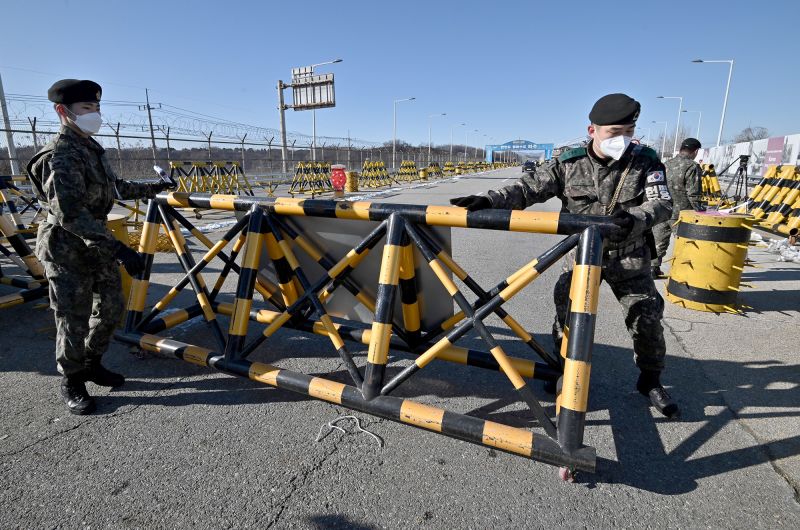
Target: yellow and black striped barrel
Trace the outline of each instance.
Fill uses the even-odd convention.
[[[738,312],[736,307],[741,275],[747,252],[753,220],[751,216],[743,214],[725,214],[714,212],[682,211],[676,231],[675,249],[667,287],[667,299],[671,302],[689,309],[712,312]]]

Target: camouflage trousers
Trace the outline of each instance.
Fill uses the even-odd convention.
[[[651,260],[651,264],[653,267],[660,266],[667,252],[673,232],[673,225],[675,221],[671,220],[655,225],[652,229],[655,241],[656,251],[656,256]]]
[[[124,311],[124,302],[121,290],[121,279],[117,264],[110,260],[90,262],[82,260],[74,263],[43,262],[48,280],[51,307],[54,312],[56,327],[56,361],[60,372],[67,377],[84,377],[93,362],[98,362],[107,349],[115,329],[120,321]]]
[[[607,282],[622,307],[626,325],[633,340],[634,360],[640,370],[663,371],[666,348],[661,321],[664,308],[664,302],[652,279],[649,249],[646,245],[621,258],[604,258],[602,270],[602,280]],[[554,288],[554,300],[556,308],[556,316],[553,328],[553,338],[558,352],[560,350],[569,302],[569,294],[575,257],[574,251],[565,256],[562,272]]]

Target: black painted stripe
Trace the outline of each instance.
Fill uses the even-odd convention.
[[[375,312],[373,320],[379,323],[390,324],[392,318],[396,289],[395,285],[379,284],[377,290]]]
[[[496,226],[503,230],[508,230],[510,225],[512,210],[480,210],[467,212],[467,228],[482,228],[486,226]]]
[[[691,286],[687,284],[683,284],[670,279],[668,283],[667,290],[669,293],[680,298],[700,303],[722,305],[731,305],[736,303],[738,291],[718,291]]]
[[[590,362],[592,350],[594,343],[594,334],[596,319],[596,315],[587,313],[570,312],[568,316],[568,322],[569,334],[567,348],[567,358],[579,361]]]
[[[485,421],[480,419],[451,412],[445,410],[442,420],[442,433],[467,441],[475,443],[482,443]]]
[[[731,228],[733,227],[709,226],[682,222],[678,224],[677,233],[677,237],[690,239],[723,243],[745,243],[749,241],[751,230],[741,227]]]
[[[585,413],[571,410],[561,405],[557,421],[558,441],[564,451],[573,452],[581,447],[585,428]]]

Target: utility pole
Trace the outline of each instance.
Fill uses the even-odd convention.
[[[11,131],[10,121],[2,82],[2,78],[0,75],[0,111],[2,111],[3,122],[5,130],[9,160],[11,168],[11,173],[15,175],[19,174],[19,167],[13,135]]]
[[[152,153],[154,164],[156,161],[156,145],[151,111],[154,108],[150,106],[149,97],[149,91],[146,87],[146,105],[145,107],[147,111],[150,132],[152,145]],[[140,111],[142,108],[140,105]]]
[[[281,165],[281,172],[285,174],[287,171],[287,144],[285,120],[285,111],[286,107],[284,103],[284,96],[283,91],[285,87],[281,79],[277,84],[279,103],[280,127],[282,160]]]

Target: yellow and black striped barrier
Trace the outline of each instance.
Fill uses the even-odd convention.
[[[686,308],[717,313],[740,313],[737,303],[741,274],[744,267],[753,221],[752,217],[745,214],[722,214],[715,212],[698,212],[687,210],[681,212],[676,232],[675,248],[666,290],[668,301]]]
[[[323,200],[164,193],[149,203],[140,249],[145,258],[145,269],[136,280],[128,304],[128,313],[120,339],[148,350],[173,354],[185,360],[395,420],[571,469],[594,470],[595,451],[583,443],[603,235],[616,229],[606,216],[585,216],[563,213],[492,210],[473,212],[454,207]],[[394,391],[436,359],[497,371],[504,374],[544,433],[492,423],[390,396]],[[484,289],[437,243],[429,231],[432,226],[562,234],[568,237],[490,289]],[[545,351],[521,325],[502,307],[556,262],[576,247],[578,257],[574,272],[563,363]],[[248,356],[283,327],[327,336],[348,370],[352,384],[344,384],[247,361]],[[326,255],[287,220],[297,216],[372,221],[378,225],[345,255],[338,258]],[[195,263],[177,225],[196,235],[195,228],[175,211],[177,207],[246,212],[244,216],[215,244]],[[168,234],[186,275],[149,310],[145,308],[154,244],[161,228]],[[461,312],[422,330],[417,266],[428,266]],[[324,305],[338,287],[344,287],[374,315],[370,325],[332,320]],[[212,331],[218,346],[214,350],[153,335],[200,316]],[[483,322],[489,315],[497,315],[522,342],[541,355],[543,362],[511,357]],[[384,241],[380,271],[374,299],[350,276],[379,241]],[[557,419],[553,421],[540,404],[527,379],[561,380]],[[416,356],[412,364],[387,380],[386,367],[395,352]],[[216,258],[226,263],[210,294],[200,273]],[[366,365],[363,375],[344,341],[368,345]],[[239,275],[233,302],[220,301],[222,283],[231,271]],[[196,304],[166,311],[187,284],[195,291]],[[489,351],[461,348],[455,343],[475,329]],[[278,284],[259,278],[260,257],[264,249],[275,270]],[[304,252],[326,272],[312,282],[296,253]],[[227,336],[220,333],[216,315],[230,316]],[[471,304],[450,275],[455,277],[478,298]],[[257,306],[252,294],[258,290],[273,309]],[[247,342],[251,324],[265,327]],[[397,292],[403,315],[393,317]],[[421,253],[425,264],[415,263],[414,249]],[[233,261],[243,252],[241,267]],[[233,243],[229,256],[223,250]]]

